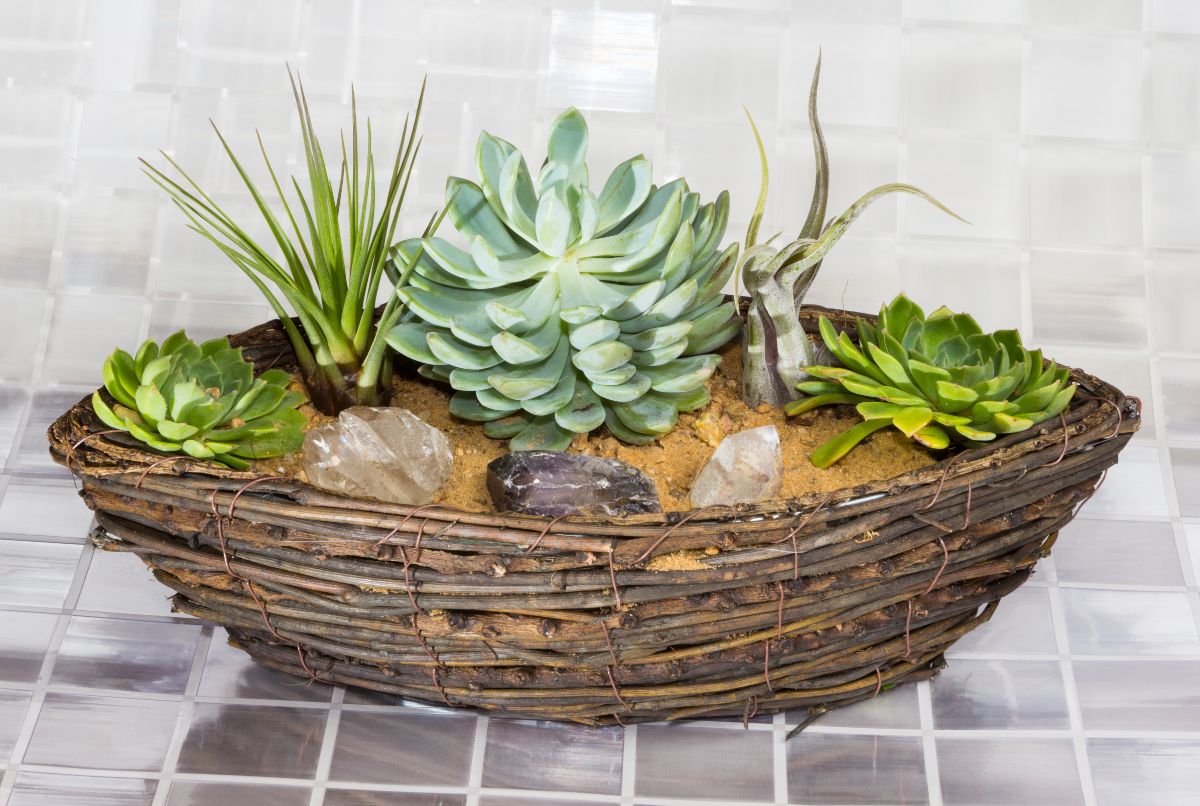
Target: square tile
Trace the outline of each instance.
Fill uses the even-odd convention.
[[[59,217],[59,200],[54,194],[40,189],[0,193],[0,279],[6,284],[43,288],[46,284],[46,275],[53,252]]]
[[[1200,449],[1172,447],[1170,451],[1170,458],[1179,511],[1183,517],[1200,517]]]
[[[69,694],[51,692],[46,695],[31,741],[24,758],[24,763],[117,770],[157,771],[161,768],[181,705],[175,701],[149,700]]]
[[[906,109],[909,128],[915,129],[942,129],[993,134],[1018,132],[1021,107],[1021,39],[1008,33],[945,29],[939,28],[913,29],[910,38],[906,82]],[[945,70],[947,64],[955,64],[955,70]]]
[[[1100,583],[1107,584],[1176,586],[1184,584],[1182,569],[1173,531],[1169,523],[1085,518],[1077,518],[1063,529],[1053,551],[1058,578],[1062,582]]]
[[[1189,192],[1200,180],[1200,153],[1189,151],[1159,151],[1152,154],[1150,180],[1152,192],[1151,197],[1153,219],[1150,232],[1154,246],[1193,249],[1200,247],[1200,238],[1188,216]]]
[[[546,103],[555,108],[575,105],[586,110],[608,110],[647,113],[655,111],[659,68],[659,18],[657,14],[630,9],[574,8],[555,8],[550,10],[549,69],[546,79]],[[671,63],[668,70],[683,71],[683,64]],[[686,97],[694,98],[690,88]]]
[[[1016,803],[1028,806],[1070,806],[1084,803],[1073,744],[1069,739],[987,739],[938,737],[936,742],[943,800],[946,806],[1009,806]]]
[[[8,540],[0,540],[0,604],[57,608],[62,606],[74,576],[83,549],[82,545]]]
[[[326,789],[324,806],[465,806],[466,800],[464,795],[344,790],[346,789]],[[509,804],[513,806],[524,806],[532,801],[520,798],[514,800],[490,798],[485,796],[479,799],[480,806],[497,806],[497,804]],[[554,806],[559,802],[539,800],[531,802],[541,806]],[[595,806],[585,801],[573,801],[571,806]]]
[[[1020,271],[1020,251],[1014,247],[913,238],[909,243],[902,260],[903,290],[929,314],[943,304],[957,311],[969,311],[983,327],[989,330],[1018,327],[1022,321],[1020,292],[1016,284],[1005,287],[998,285],[984,298],[978,292],[980,285],[988,283],[991,277],[1018,276]]]
[[[74,196],[68,206],[62,271],[59,280],[61,286],[88,289],[110,290],[141,293],[145,286],[158,212],[157,199],[149,193],[123,194],[113,195],[91,193]],[[131,156],[128,161],[137,165]]]
[[[1196,782],[1200,779],[1200,742],[1193,740],[1147,739],[1088,739],[1087,746],[1098,806],[1119,806],[1136,803],[1140,806],[1174,806],[1194,800],[1197,792]]]
[[[171,784],[166,806],[236,806],[240,804],[252,804],[256,806],[309,806],[311,795],[309,786],[288,787],[276,785],[175,781]]]
[[[17,777],[7,806],[58,806],[68,804],[77,806],[149,806],[153,801],[158,781],[135,778],[119,778],[52,774],[29,771],[21,771]]]
[[[1190,731],[1200,724],[1200,663],[1185,660],[1171,661],[1150,660],[1122,661],[1076,660],[1073,665],[1084,729],[1105,730]]]
[[[10,311],[0,323],[0,337],[6,345],[6,350],[0,357],[0,378],[22,381],[28,381],[33,377],[38,355],[38,348],[49,309],[48,305],[49,295],[42,289],[3,287],[0,291]]]
[[[1200,33],[1200,8],[1187,0],[1153,0],[1151,6],[1150,29],[1156,31],[1193,34]]]
[[[167,694],[182,694],[186,686],[201,629],[200,625],[94,618],[76,616],[71,619],[59,650],[51,680],[52,684],[104,689]]]
[[[772,732],[700,727],[683,724],[656,725],[639,726],[635,791],[639,796],[685,798],[701,801],[712,800],[773,801]]]
[[[609,728],[581,731],[576,726],[551,723],[493,719],[489,724],[482,782],[485,787],[509,789],[560,790],[615,795],[621,794],[623,730]]]
[[[398,708],[387,712],[345,710],[341,715],[329,779],[335,781],[432,786],[440,785],[461,786],[467,785],[477,719],[469,714],[433,714]]]
[[[327,710],[263,706],[227,705],[212,703],[197,703],[180,755],[178,767],[181,772],[311,778],[315,773],[327,717]]]
[[[903,41],[900,26],[885,22],[861,4],[846,9],[846,13],[864,15],[854,25],[813,25],[814,17],[843,4],[807,3],[801,13],[792,13],[786,35],[787,46],[780,75],[780,115],[784,120],[806,122],[809,89],[819,50],[822,66],[819,99],[819,119],[825,127],[840,124],[889,128],[898,126],[903,93],[901,84]],[[898,3],[886,2],[879,4],[898,13]],[[830,138],[832,129],[826,128],[826,137]]]
[[[1137,31],[1141,30],[1143,0],[1042,0],[1030,6],[1031,21],[1035,26],[1076,29],[1089,28],[1114,31],[1123,30]],[[1144,0],[1148,3],[1153,0]]]
[[[902,685],[895,688],[883,691],[877,696],[842,708],[838,708],[821,717],[817,724],[822,728],[829,727],[915,729],[921,727],[918,702],[918,687],[914,685]],[[788,711],[788,723],[795,723],[808,712]]]
[[[797,804],[924,804],[929,802],[921,737],[825,734],[806,731],[789,741],[786,747],[789,802]]]
[[[198,690],[199,696],[210,697],[329,702],[333,691],[330,686],[294,677],[262,666],[254,662],[247,653],[230,645],[227,632],[219,627],[214,629]]]
[[[32,476],[16,476],[10,482],[0,503],[0,533],[84,539],[90,530],[92,514],[69,481]],[[45,447],[44,435],[39,435]]]
[[[900,269],[897,263],[897,249],[895,240],[890,237],[862,238],[847,236],[842,238],[822,263],[822,267],[804,301],[833,308],[854,311],[877,311],[883,301],[892,299],[904,286]]]
[[[4,466],[14,449],[22,418],[29,401],[30,395],[29,391],[26,387],[15,384],[0,384],[0,467]]]
[[[9,612],[0,610],[0,681],[31,683],[37,680],[59,616],[39,613]]]
[[[1063,588],[1060,593],[1064,606],[1071,652],[1076,655],[1155,655],[1200,656],[1200,638],[1187,594],[1183,593],[1138,591],[1117,591]]]
[[[27,691],[0,688],[0,761],[7,762],[14,748],[17,737],[21,729],[32,694]]]
[[[954,659],[931,683],[934,726],[939,729],[969,730],[990,729],[1066,729],[1070,728],[1060,664],[1054,661],[988,660]]]
[[[1141,154],[1139,150],[1083,146],[1035,139],[1030,149],[1029,168],[1029,234],[1036,245],[1066,244],[1095,247],[1112,246],[1141,246],[1143,238]],[[1103,165],[1105,170],[1097,171],[1096,165]],[[973,220],[969,211],[964,216]]]
[[[929,193],[971,224],[965,224],[919,198],[908,196],[903,200],[908,231],[912,233],[975,239],[991,238],[1014,239],[1024,234],[1020,152],[1018,141],[971,140],[928,134],[913,134],[909,141],[906,176],[900,178]]]
[[[75,610],[121,614],[164,616],[172,616],[170,600],[173,591],[159,583],[142,560],[134,554],[99,551],[92,554],[87,575]]]
[[[1138,440],[1153,439],[1155,432],[1154,395],[1148,356],[1145,352],[1111,347],[1088,347],[1040,341],[1036,345],[1042,348],[1045,355],[1062,365],[1074,367],[1103,378],[1126,394],[1139,398],[1142,403]],[[1128,483],[1106,491],[1107,481],[1098,496],[1104,496],[1102,507],[1118,504],[1132,508],[1127,514],[1155,514],[1157,506],[1161,505],[1165,514],[1165,496],[1157,495],[1151,490],[1139,490],[1133,495],[1134,487]],[[1143,456],[1145,452],[1144,446],[1120,452],[1119,463],[1129,465],[1134,455]],[[1087,506],[1091,508],[1096,503],[1094,497]],[[1118,470],[1113,467],[1109,475]],[[1148,495],[1143,499],[1138,498],[1143,494]],[[1132,470],[1128,466],[1122,472]]]
[[[1133,141],[1141,137],[1142,43],[1137,39],[1055,37],[1035,36],[1032,41],[1030,87],[1030,129],[1033,134]]]
[[[116,345],[135,349],[145,302],[139,296],[74,293],[60,293],[55,296],[44,366],[46,378],[59,382],[99,386],[103,361]]]
[[[1110,468],[1105,483],[1089,501],[1082,511],[1094,514],[1106,514],[1132,516],[1166,516],[1168,512],[1165,486],[1159,455],[1156,447],[1135,445],[1128,445],[1121,453],[1118,463]],[[1176,473],[1176,484],[1178,489],[1178,473]]]
[[[779,94],[781,41],[780,21],[775,15],[744,12],[738,22],[738,36],[729,37],[729,19],[724,13],[681,8],[675,10],[662,30],[659,59],[662,74],[660,86],[667,115],[675,122],[699,119],[740,123],[739,106],[745,105],[758,119],[775,117]],[[710,58],[715,51],[724,54],[721,59]]]
[[[97,91],[84,99],[78,136],[76,168],[73,181],[80,186],[133,188],[139,190],[146,190],[146,180],[139,169],[138,157],[154,153],[167,142],[168,122],[171,109],[171,93],[166,91],[121,91]],[[149,221],[152,226],[154,217],[150,214]]]
[[[85,386],[41,388],[33,392],[30,404],[28,418],[14,456],[10,457],[8,468],[20,472],[27,471],[49,476],[59,476],[64,482],[69,478],[66,469],[56,464],[49,455],[45,435],[47,429],[56,419],[86,396],[90,396],[94,386]],[[75,511],[86,511],[86,507],[80,503]]]
[[[1155,256],[1151,274],[1151,310],[1150,323],[1158,348],[1175,351],[1200,345],[1200,317],[1181,315],[1179,301],[1191,298],[1190,295],[1200,293],[1200,272],[1196,271],[1196,256],[1189,253],[1157,252]]]
[[[1058,654],[1052,620],[1048,589],[1026,586],[1014,591],[1005,597],[989,621],[974,630],[955,643],[948,654],[951,658],[969,652],[1000,653],[1020,655],[1035,654]]]
[[[1155,145],[1171,144],[1193,146],[1200,144],[1200,56],[1191,39],[1158,41],[1151,43],[1151,87],[1148,101],[1151,105],[1152,135]]]
[[[1050,342],[1107,345],[1124,348],[1143,347],[1147,344],[1147,319],[1145,264],[1141,254],[1034,249],[1030,257],[1033,323],[1037,340]]]

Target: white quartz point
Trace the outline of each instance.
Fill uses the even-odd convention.
[[[357,406],[342,411],[337,420],[310,430],[306,435],[302,451],[303,467],[310,482],[318,487],[354,496],[367,497],[391,503],[418,505],[430,503],[434,494],[449,480],[453,467],[453,453],[448,437],[406,409]]]
[[[750,429],[726,436],[696,478],[690,496],[693,507],[699,508],[708,506],[758,502],[778,497],[782,489],[783,461],[779,435],[774,425]]]

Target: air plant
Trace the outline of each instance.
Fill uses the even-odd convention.
[[[386,400],[391,371],[384,336],[399,319],[403,303],[392,294],[379,318],[375,317],[377,295],[420,145],[418,133],[425,88],[423,84],[414,114],[406,117],[400,140],[387,173],[377,180],[371,122],[367,119],[362,143],[353,90],[350,141],[341,135],[341,157],[332,171],[315,132],[304,87],[288,69],[300,125],[307,176],[308,193],[294,176],[289,179],[296,200],[291,202],[258,134],[259,149],[284,214],[281,222],[215,123],[215,133],[267,225],[283,260],[277,260],[227,213],[169,154],[161,153],[179,181],[143,159],[144,172],[167,193],[189,221],[189,227],[217,246],[260,290],[280,320],[290,342],[314,406],[325,414],[334,414],[352,404],[372,405]],[[285,304],[297,316],[294,322]]]
[[[809,396],[786,405],[786,413],[794,415],[826,405],[853,404],[864,421],[825,442],[812,453],[813,465],[828,468],[873,432],[891,425],[908,437],[934,449],[945,449],[952,441],[972,445],[993,441],[997,435],[1020,432],[1059,414],[1068,406],[1077,386],[1069,382],[1069,369],[1044,362],[1041,350],[1026,351],[1016,329],[985,333],[971,316],[941,307],[926,317],[922,309],[902,294],[881,310],[875,325],[859,318],[857,346],[847,333],[839,333],[825,317],[820,318],[820,331],[825,344],[842,367],[814,366],[805,369],[815,380],[800,382],[798,388]]]
[[[814,348],[799,322],[799,309],[821,266],[823,259],[856,219],[875,200],[892,192],[917,195],[956,218],[962,219],[924,191],[909,184],[890,183],[866,192],[838,217],[825,222],[829,180],[828,156],[816,109],[821,58],[817,59],[810,90],[808,109],[816,162],[816,175],[811,205],[797,239],[782,247],[756,243],[767,197],[768,165],[762,140],[752,118],[750,124],[757,144],[762,173],[760,194],[747,231],[739,274],[750,297],[743,340],[742,398],[750,405],[764,403],[779,407],[796,397],[796,384],[805,379],[805,367],[815,363]]]

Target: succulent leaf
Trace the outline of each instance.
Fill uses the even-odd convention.
[[[902,294],[881,309],[876,323],[857,322],[858,346],[822,316],[819,324],[823,341],[843,367],[811,366],[805,371],[815,379],[798,383],[797,388],[806,395],[784,407],[792,415],[827,405],[854,403],[864,421],[821,445],[810,457],[817,467],[828,467],[876,430],[889,424],[910,438],[934,450],[946,449],[952,441],[970,444],[992,441],[997,435],[1020,432],[1061,413],[1069,404],[1077,387],[1069,381],[1069,370],[1043,361],[1041,350],[1026,351],[1014,329],[985,334],[973,318],[942,307],[927,315]]]
[[[674,427],[678,414],[709,402],[705,386],[720,359],[712,353],[733,338],[741,327],[734,305],[725,302],[721,292],[736,266],[737,245],[718,251],[728,217],[728,194],[707,205],[680,178],[655,187],[650,162],[640,154],[618,165],[597,195],[588,187],[586,120],[570,108],[551,125],[546,162],[534,177],[521,153],[510,143],[484,132],[475,149],[478,179],[452,178],[446,186],[448,216],[462,238],[459,246],[437,237],[403,240],[393,250],[394,259],[412,262],[410,284],[398,292],[408,311],[406,320],[391,328],[386,341],[400,353],[421,363],[425,377],[445,377],[456,391],[450,410],[459,417],[484,422],[488,436],[510,439],[513,450],[568,445],[574,433],[586,433],[607,423],[613,434],[626,442],[645,443]]]
[[[98,391],[92,395],[92,406],[98,417],[111,428],[122,430],[156,450],[213,460],[241,470],[249,466],[245,459],[267,458],[297,451],[301,446],[306,418],[297,409],[307,398],[286,388],[292,376],[278,370],[267,370],[255,380],[252,365],[222,337],[197,346],[181,330],[160,343],[145,341],[134,358],[119,348],[104,362],[105,387],[118,405],[112,408]],[[136,375],[141,379],[131,391],[127,385]]]

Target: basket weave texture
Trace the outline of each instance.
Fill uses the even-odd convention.
[[[604,724],[706,716],[742,716],[808,708],[812,716],[936,673],[950,644],[988,620],[1002,597],[1022,584],[1064,526],[1094,491],[1140,423],[1140,402],[1076,369],[1079,391],[1063,417],[892,479],[771,504],[615,519],[551,518],[396,505],[339,496],[288,478],[262,477],[186,458],[159,456],[99,422],[85,398],[48,429],[52,455],[75,473],[100,526],[93,538],[100,548],[137,553],[173,591],[175,609],[227,627],[232,640],[262,664],[291,674],[454,706],[478,707],[497,714]],[[268,323],[231,338],[257,366],[288,366],[292,355],[278,323]],[[645,564],[658,554],[716,546],[702,570],[649,571]],[[855,314],[808,307],[801,318],[811,331],[821,313],[852,334]]]

